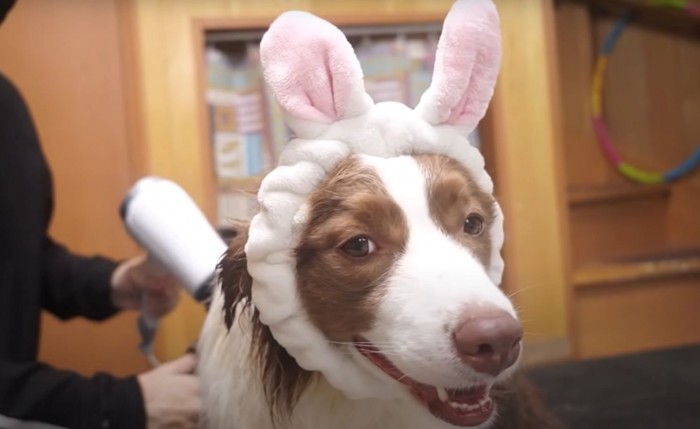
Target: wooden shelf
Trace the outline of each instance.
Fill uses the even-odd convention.
[[[700,19],[678,9],[650,5],[650,0],[555,0],[555,31],[557,42],[557,67],[561,108],[561,141],[565,177],[568,184],[563,215],[564,245],[569,254],[569,332],[575,356],[585,358],[612,355],[699,341],[700,331],[689,328],[700,324],[698,301],[700,287],[700,175],[691,175],[670,185],[642,185],[623,179],[602,153],[590,116],[591,77],[598,55],[616,21],[631,12],[633,16],[612,55],[605,79],[604,102],[611,131],[624,157],[631,163],[652,171],[665,171],[688,156],[687,142],[693,140],[696,121],[683,115],[684,105],[697,101],[691,76],[700,63]],[[700,0],[687,0],[699,6]],[[575,187],[571,184],[592,185]]]
[[[633,185],[610,185],[571,187],[568,191],[569,198],[568,199],[571,206],[594,204],[612,202],[630,199],[636,199],[668,197],[671,191],[671,186],[667,184],[653,185]]]
[[[635,22],[639,24],[663,28],[668,31],[671,31],[682,34],[692,34],[696,35],[700,34],[700,19],[687,13],[686,11],[671,7],[660,7],[651,5],[648,0],[574,0],[574,1],[587,4],[596,8],[596,11],[602,11],[617,16],[621,16],[627,12],[631,12],[635,13]],[[697,0],[690,0],[690,1],[700,5]]]
[[[578,289],[642,281],[654,280],[680,276],[686,276],[695,274],[700,275],[700,248],[681,251],[671,252],[655,255],[641,255],[588,266],[575,271],[572,277],[573,286]]]

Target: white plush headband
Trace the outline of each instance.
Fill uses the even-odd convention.
[[[355,153],[387,157],[418,153],[435,153],[450,156],[465,165],[484,192],[492,193],[492,181],[484,169],[484,160],[478,150],[470,145],[467,138],[483,117],[492,96],[500,65],[501,54],[499,21],[496,9],[491,0],[459,0],[453,6],[445,20],[438,46],[432,83],[414,110],[394,101],[375,104],[365,90],[360,64],[344,34],[329,22],[305,12],[286,12],[274,21],[261,42],[261,57],[265,79],[285,113],[287,122],[296,135],[281,154],[278,166],[264,178],[258,195],[260,211],[252,220],[246,247],[248,270],[253,279],[252,299],[260,314],[260,321],[269,326],[274,337],[297,361],[303,369],[322,372],[332,385],[354,398],[388,396],[393,395],[384,384],[374,379],[345,354],[330,345],[321,332],[309,321],[297,294],[294,251],[305,223],[308,197],[340,161]],[[503,262],[500,255],[503,239],[501,211],[497,208],[497,218],[489,233],[493,247],[489,275],[497,285],[501,281]]]

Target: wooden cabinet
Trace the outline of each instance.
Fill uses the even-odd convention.
[[[635,183],[622,176],[604,156],[596,137],[591,118],[591,85],[594,62],[612,24],[630,10],[637,15],[626,28],[609,58],[603,93],[604,116],[615,145],[626,161],[640,168],[663,172],[680,163],[697,150],[700,140],[700,21],[678,10],[650,7],[645,2],[633,1],[558,1],[555,10],[558,66],[561,98],[563,163],[565,172],[567,209],[565,213],[569,227],[571,264],[571,317],[576,355],[582,357],[609,355],[700,341],[700,331],[692,328],[700,323],[700,231],[697,220],[700,207],[700,171],[671,184],[647,185]]]

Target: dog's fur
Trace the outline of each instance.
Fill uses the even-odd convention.
[[[226,418],[242,413],[234,419],[249,428],[345,428],[444,427],[440,426],[407,426],[415,417],[402,421],[402,408],[422,405],[390,401],[351,401],[327,384],[321,375],[302,369],[272,335],[269,328],[259,321],[258,312],[251,304],[252,280],[246,269],[247,222],[239,222],[234,227],[237,232],[220,264],[220,290],[212,308],[223,326],[202,343],[209,367],[221,378],[222,386],[211,386],[208,402],[210,414],[204,417],[210,428],[226,428]],[[408,231],[406,216],[393,201],[374,170],[354,157],[341,162],[324,183],[310,197],[310,220],[295,251],[300,295],[311,320],[332,341],[347,343],[353,335],[369,330],[374,322],[373,312],[382,295],[382,282],[386,277],[385,266],[391,266],[405,247]],[[465,168],[447,157],[436,155],[417,155],[412,158],[421,166],[426,179],[425,195],[430,197],[430,216],[446,235],[454,237],[484,265],[490,253],[488,238],[466,236],[461,230],[465,211],[481,213],[486,223],[491,222],[493,198],[477,189]],[[493,386],[491,395],[497,406],[497,417],[486,428],[545,429],[560,427],[545,412],[534,389],[519,374]],[[338,246],[358,231],[366,231],[387,250],[368,267],[338,255]],[[212,341],[226,346],[212,354]],[[240,397],[244,404],[231,403],[230,397]],[[235,395],[225,389],[240,389]],[[230,356],[225,350],[234,351]]]
[[[497,11],[491,0],[458,0],[446,17],[438,47],[432,82],[414,109],[392,102],[374,103],[364,89],[361,66],[344,34],[329,22],[300,11],[281,14],[260,42],[263,75],[296,136],[280,155],[279,166],[264,178],[258,196],[260,210],[249,226],[238,224],[238,234],[219,266],[220,276],[199,343],[199,372],[203,380],[206,428],[217,429],[452,429],[463,426],[475,429],[548,429],[556,427],[539,406],[530,386],[517,373],[521,350],[521,327],[513,304],[499,287],[502,274],[503,213],[492,195],[493,183],[484,169],[482,155],[466,140],[486,112],[500,66],[500,37]]]

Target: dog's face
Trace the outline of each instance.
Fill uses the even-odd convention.
[[[493,383],[509,376],[520,357],[521,330],[511,303],[487,275],[491,246],[488,231],[494,219],[494,199],[476,186],[468,171],[456,161],[442,155],[417,155],[391,158],[353,156],[341,162],[322,185],[310,195],[308,220],[296,251],[296,276],[300,299],[310,319],[329,341],[353,354],[360,365],[393,383],[396,379],[406,391],[438,418],[456,426],[476,426],[489,421],[495,410],[488,393]]]
[[[300,368],[322,374],[330,384],[352,398],[395,398],[401,395],[415,401],[440,420],[459,427],[487,426],[495,411],[488,393],[492,384],[508,376],[519,359],[521,328],[511,304],[498,288],[501,275],[502,214],[491,196],[492,182],[484,170],[482,157],[466,139],[487,111],[500,66],[500,38],[497,12],[491,0],[457,0],[447,16],[439,39],[432,82],[414,109],[399,103],[374,103],[365,91],[360,64],[343,32],[328,22],[303,12],[284,13],[272,24],[260,43],[264,78],[296,136],[280,155],[279,166],[264,178],[258,196],[260,211],[253,219],[245,248],[246,266],[253,279],[239,284],[225,306],[229,322],[242,296],[255,305],[255,318],[269,334],[256,337],[278,345],[261,353],[268,392],[280,392],[279,384],[291,379],[270,349],[293,358]],[[297,395],[304,378],[296,377],[288,390]],[[234,255],[235,266],[243,266],[240,251]]]

